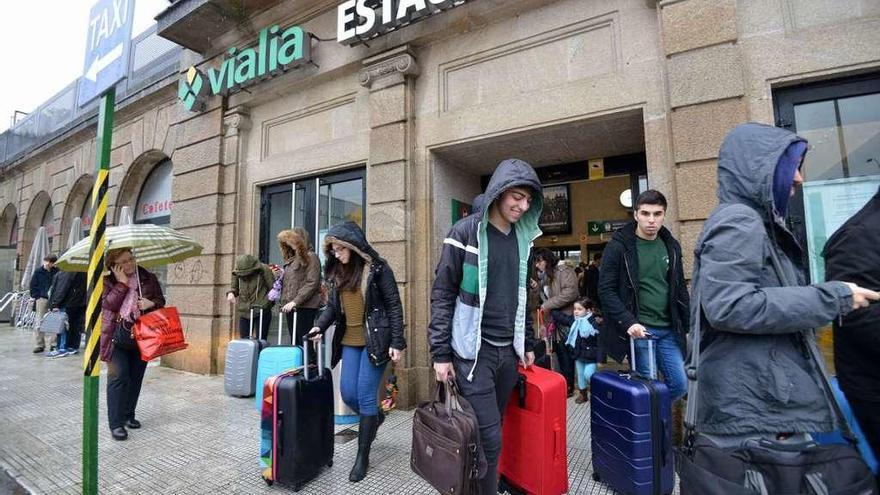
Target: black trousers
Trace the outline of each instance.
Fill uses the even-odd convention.
[[[107,390],[106,388],[109,427],[113,429],[124,425],[127,420],[135,419],[135,412],[147,363],[141,360],[139,349],[131,350],[114,347],[110,362],[108,363]]]
[[[286,321],[288,333],[291,338],[292,345],[303,346],[303,339],[313,327],[319,310],[310,308],[298,308],[296,311],[296,328],[294,333],[294,312],[286,313]],[[317,363],[317,357],[315,348],[311,345],[305,345],[309,353],[308,358],[310,363]],[[329,362],[325,366],[329,366]]]
[[[253,324],[255,328],[255,335],[251,337],[250,335],[251,329],[250,327],[251,323],[249,317],[239,317],[239,335],[241,339],[245,339],[254,338],[262,340],[268,340],[268,336],[272,321],[272,314],[270,310],[264,310],[262,326],[260,328],[260,320],[258,311],[254,313],[254,320]]]
[[[554,353],[556,353],[560,368],[559,372],[563,375],[566,381],[568,392],[572,391],[575,385],[574,378],[574,360],[571,353],[572,352],[572,348],[566,345],[564,340],[555,342],[553,347]]]
[[[854,415],[859,424],[864,435],[876,458],[880,460],[880,402],[866,401],[855,398],[851,394],[846,396],[849,402]]]
[[[482,342],[471,382],[467,380],[475,361],[462,359],[454,355],[453,362],[457,384],[462,395],[473,407],[479,423],[482,445],[488,465],[487,474],[479,481],[480,493],[486,495],[496,495],[498,486],[498,465],[502,444],[502,416],[509,398],[516,384],[518,377],[517,365],[518,358],[512,345],[501,347]]]
[[[81,338],[85,328],[85,317],[86,307],[79,307],[77,308],[66,308],[65,310],[68,317],[68,328],[67,332],[66,347],[70,349],[79,349]]]

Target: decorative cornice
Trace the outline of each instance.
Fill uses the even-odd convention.
[[[403,77],[415,77],[419,75],[420,69],[414,56],[407,46],[403,46],[364,60],[365,67],[358,72],[358,79],[361,85],[369,88],[376,80],[393,75],[400,75]]]
[[[246,107],[238,106],[227,111],[223,118],[223,132],[225,137],[233,137],[238,136],[240,132],[250,129],[251,123],[249,111]]]

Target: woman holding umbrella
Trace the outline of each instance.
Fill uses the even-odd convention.
[[[110,273],[105,276],[102,297],[102,324],[100,340],[100,359],[108,364],[107,395],[108,419],[112,437],[116,440],[126,440],[128,435],[126,428],[136,429],[142,426],[134,416],[147,363],[142,360],[139,350],[131,334],[136,319],[142,314],[165,306],[165,300],[157,277],[145,268],[136,265],[131,248],[121,248],[108,251],[105,257],[106,266]]]

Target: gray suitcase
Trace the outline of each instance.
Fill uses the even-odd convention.
[[[228,346],[225,361],[224,384],[225,394],[236,397],[250,397],[255,395],[255,389],[258,359],[261,350],[267,346],[265,340],[253,339],[254,308],[250,309],[250,326],[249,339],[237,339],[230,342]],[[263,324],[263,310],[259,308],[260,329]]]

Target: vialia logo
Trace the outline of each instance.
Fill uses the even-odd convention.
[[[283,31],[276,25],[260,30],[257,46],[239,50],[235,47],[229,48],[227,57],[221,62],[219,69],[211,68],[207,69],[207,87],[212,95],[227,94],[233,90],[279,74],[307,63],[311,63],[311,36],[298,26],[291,26]],[[204,107],[203,95],[206,89],[205,75],[193,65],[180,81],[178,95],[187,110],[198,111]]]

